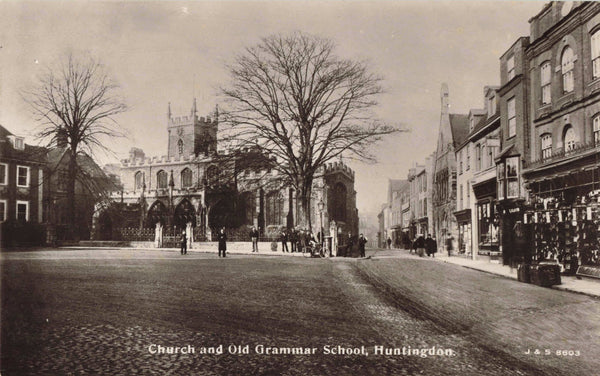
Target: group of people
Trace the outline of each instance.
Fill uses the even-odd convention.
[[[435,257],[435,253],[437,252],[437,241],[429,233],[425,238],[422,234],[418,234],[416,238],[413,242],[409,253],[412,253],[413,251],[421,257],[426,253],[428,257]]]
[[[354,244],[357,243],[359,248],[360,256],[362,258],[366,257],[365,252],[365,248],[368,241],[368,239],[361,233],[356,241],[355,240],[355,239],[349,231],[348,235],[346,253],[348,255],[350,255],[351,250]]]
[[[279,238],[281,242],[282,248],[282,252],[286,252],[290,253],[287,243],[290,242],[291,246],[291,252],[304,252],[307,246],[311,245],[311,243],[321,243],[321,235],[320,231],[315,239],[313,233],[308,230],[302,229],[295,229],[293,228],[288,231],[284,229],[280,232]]]
[[[321,232],[317,233],[316,240],[312,232],[302,229],[296,229],[292,228],[287,232],[284,228],[281,232],[279,238],[282,244],[282,252],[304,252],[308,246],[314,246],[317,242],[321,244]],[[360,257],[365,257],[365,247],[368,239],[361,233],[356,242],[351,233],[348,233],[347,248],[348,253],[354,244],[358,244],[360,253]],[[225,231],[225,226],[219,230],[217,235],[218,249],[218,253],[219,257],[226,257],[227,245],[227,235]],[[252,252],[258,253],[258,249],[259,231],[253,226],[249,234],[252,245]],[[181,254],[186,256],[187,252],[187,233],[183,231],[180,238]],[[289,249],[287,244],[289,240],[291,244],[291,251]]]

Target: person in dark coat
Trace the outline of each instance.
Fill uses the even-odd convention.
[[[365,247],[368,240],[361,232],[358,241],[360,253],[360,257],[364,258],[365,256]]]
[[[446,247],[449,258],[452,254],[453,248],[453,238],[450,232],[447,234],[446,243]]]
[[[423,257],[425,249],[425,238],[423,237],[424,236],[420,234],[416,237],[418,238],[415,240],[414,246],[416,249],[416,253],[421,257]]]
[[[428,256],[435,257],[435,253],[437,252],[437,243],[434,238],[432,238],[431,234],[428,234],[427,238],[425,240],[425,244],[426,252]]]
[[[352,252],[352,248],[354,244],[354,239],[351,233],[349,232],[348,234],[346,251],[345,252],[344,256],[347,257],[351,256]]]
[[[223,227],[219,232],[217,236],[218,244],[218,249],[219,257],[221,257],[221,253],[222,253],[222,257],[226,257],[226,246],[227,236],[225,232],[225,228]]]
[[[250,236],[252,243],[252,252],[258,252],[258,241],[259,233],[255,226],[254,226],[250,232]]]
[[[297,252],[298,233],[293,227],[290,231],[289,235],[289,239],[291,244],[291,251],[292,253]]]
[[[187,236],[185,231],[183,231],[180,239],[181,253],[183,255],[187,254]]]
[[[288,252],[289,254],[289,250],[287,244],[288,236],[285,230],[283,230],[280,235],[282,246],[282,252]]]
[[[297,249],[303,253],[305,252],[305,250],[307,241],[306,238],[306,234],[304,230],[302,229],[300,230],[299,229],[298,240],[299,249]]]

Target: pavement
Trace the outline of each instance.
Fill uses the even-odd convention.
[[[499,263],[495,263],[484,260],[475,260],[460,256],[450,256],[438,253],[435,258],[425,257],[423,258],[435,261],[449,263],[511,279],[518,280],[517,269]],[[550,286],[553,289],[572,292],[586,295],[594,297],[600,297],[600,280],[591,278],[581,277],[581,279],[574,276],[561,275],[561,285]],[[374,252],[374,257],[385,257],[392,253],[409,254],[409,250],[399,249],[381,250]],[[419,258],[414,253],[409,255]]]
[[[425,257],[423,259],[454,264],[511,279],[517,280],[517,270],[501,264],[490,262],[486,260],[475,260],[460,256],[450,256],[438,253],[435,258]],[[572,276],[561,275],[561,284],[550,287],[553,289],[572,292],[586,295],[594,297],[600,297],[600,280],[591,278],[581,277],[582,279]],[[307,257],[300,252],[281,252],[279,242],[277,251],[270,250],[270,243],[265,242],[259,243],[259,253],[252,252],[251,244],[247,242],[229,242],[228,247],[227,254],[232,255],[247,255]],[[404,249],[367,249],[367,255],[374,258],[391,258],[411,256],[417,258],[419,257]],[[200,253],[213,253],[217,254],[217,243],[213,242],[204,242],[202,243],[195,243],[188,251],[189,254]],[[60,249],[84,249],[89,250],[100,249],[104,250],[111,249],[132,249],[130,248],[108,247],[63,247]],[[169,252],[180,252],[179,248],[160,248],[160,251]],[[137,248],[138,250],[157,251],[157,248],[145,248]]]

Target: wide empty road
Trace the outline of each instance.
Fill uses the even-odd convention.
[[[180,255],[172,252],[121,250],[49,250],[2,253],[2,320],[1,375],[131,375],[135,374],[204,375],[306,375],[345,375],[598,375],[600,352],[597,345],[600,332],[600,301],[585,296],[542,288],[427,259],[374,252],[372,259],[309,259],[293,257],[246,256],[234,255],[223,260],[208,254]],[[162,347],[167,350],[178,348],[176,355],[155,353]]]

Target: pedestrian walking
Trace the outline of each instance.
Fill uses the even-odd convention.
[[[250,232],[250,236],[252,244],[252,252],[257,252],[258,254],[258,241],[259,233],[256,227],[252,227],[252,229]]]
[[[446,243],[446,248],[449,258],[452,254],[453,248],[453,238],[450,233],[447,234]]]
[[[428,257],[435,257],[435,253],[437,252],[437,243],[434,238],[432,238],[431,234],[428,234],[426,239],[425,240],[425,246]]]
[[[183,231],[180,238],[181,253],[182,255],[186,255],[187,253],[187,236],[185,231]]]
[[[282,248],[282,252],[288,252],[289,254],[289,250],[287,244],[288,237],[286,231],[284,230],[282,230],[280,237],[281,238]]]
[[[391,245],[392,241],[390,237],[387,238],[387,243],[388,249],[391,249]]]
[[[418,234],[414,245],[416,249],[416,253],[421,257],[423,257],[425,252],[425,239],[422,234]]]
[[[359,237],[358,244],[359,242],[360,257],[364,258],[365,257],[365,248],[366,244],[368,241],[368,239],[361,233]]]
[[[222,257],[226,257],[226,246],[227,236],[225,232],[225,227],[222,227],[217,236],[218,244],[218,253],[220,258],[222,253]]]

